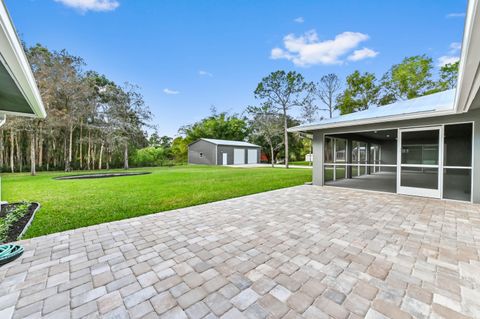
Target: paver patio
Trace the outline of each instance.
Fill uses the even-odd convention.
[[[26,251],[20,259],[0,268],[0,318],[72,317],[135,318],[302,318],[455,318],[480,317],[480,205],[326,187],[300,186],[215,203],[84,228],[23,241]]]

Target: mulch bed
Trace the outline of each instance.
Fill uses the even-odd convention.
[[[85,179],[104,178],[114,177],[129,176],[133,176],[151,174],[151,172],[132,172],[128,173],[100,173],[92,174],[72,175],[55,177],[54,179],[59,180]]]
[[[12,242],[17,240],[19,236],[20,236],[30,220],[30,219],[40,204],[36,203],[30,203],[28,208],[28,212],[14,224],[9,228],[9,232],[7,236],[7,240],[4,243]],[[18,206],[23,203],[10,203],[1,206],[0,214],[0,218],[4,217]]]

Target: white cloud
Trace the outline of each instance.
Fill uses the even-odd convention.
[[[450,13],[446,15],[446,18],[461,18],[465,17],[465,13]]]
[[[449,47],[450,47],[450,53],[454,54],[455,53],[461,50],[461,45],[463,45],[459,42],[452,42]]]
[[[460,60],[458,56],[454,56],[446,55],[447,56],[442,56],[439,58],[438,59],[438,66],[441,67],[447,64],[452,64]]]
[[[207,71],[203,70],[199,70],[198,73],[200,76],[204,76],[213,77],[213,74]]]
[[[114,0],[55,0],[53,1],[61,3],[67,6],[76,9],[82,12],[93,11],[112,11],[116,9],[120,5],[118,1]]]
[[[303,17],[298,17],[293,20],[293,21],[300,24],[304,23],[304,21],[305,21]]]
[[[298,37],[293,34],[288,34],[283,40],[285,49],[276,47],[271,50],[270,59],[286,59],[293,62],[296,66],[307,66],[321,64],[331,65],[332,64],[343,64],[342,58],[361,43],[369,39],[368,35],[357,32],[344,32],[337,35],[334,39],[328,40],[320,41],[318,36],[315,30],[311,30]]]
[[[350,55],[349,55],[347,59],[351,61],[359,61],[368,58],[373,58],[375,57],[380,53],[378,52],[368,48],[364,48],[362,49],[356,50]]]
[[[170,89],[169,88],[165,88],[164,90],[163,88],[163,92],[166,94],[171,95],[176,95],[180,93],[179,91]]]

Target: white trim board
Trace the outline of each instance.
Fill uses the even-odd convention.
[[[30,114],[10,112],[3,112],[1,113],[23,116],[46,118],[46,112],[36,82],[22,46],[14,27],[5,5],[3,1],[0,1],[0,63],[2,63],[30,106],[34,114]]]

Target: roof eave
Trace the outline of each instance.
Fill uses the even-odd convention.
[[[237,145],[218,143],[212,141],[206,138],[200,138],[190,143],[186,146],[189,146],[201,140],[208,143],[219,146],[230,146],[247,147],[254,147],[261,148],[261,146],[253,144],[249,145]]]
[[[467,8],[463,38],[457,86],[457,93],[455,97],[455,104],[454,104],[456,112],[467,112],[470,108],[474,99],[478,92],[480,87],[480,74],[479,70],[480,64],[480,10],[478,0],[469,0]]]
[[[318,124],[314,125],[306,126],[299,126],[293,127],[288,129],[288,132],[307,132],[312,131],[329,129],[341,127],[352,126],[358,126],[388,122],[400,121],[414,119],[422,118],[435,117],[456,114],[456,113],[453,109],[451,110],[432,111],[426,112],[417,112],[399,115],[388,116],[382,117],[370,118],[359,120],[355,120],[333,123]]]
[[[42,118],[46,118],[46,112],[36,82],[22,46],[14,27],[5,5],[3,1],[0,1],[0,46],[2,49],[0,53],[0,61],[5,67],[30,106],[34,114],[0,111],[3,114]]]

